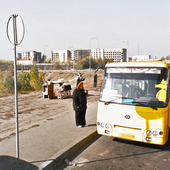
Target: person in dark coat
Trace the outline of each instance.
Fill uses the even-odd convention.
[[[77,86],[77,87],[73,92],[73,109],[75,110],[75,114],[76,126],[80,128],[84,126],[86,126],[86,122],[85,118],[87,106],[87,90],[84,90],[83,86],[83,82],[80,82]]]
[[[77,88],[77,86],[80,82],[85,80],[85,79],[80,72],[79,72],[76,78],[77,81],[76,86]]]

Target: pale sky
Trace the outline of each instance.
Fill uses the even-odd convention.
[[[25,28],[25,35],[22,43],[16,47],[17,53],[21,53],[32,50],[44,53],[49,58],[51,58],[51,50],[63,50],[101,48],[129,48],[129,56],[138,55],[150,55],[155,59],[155,55],[159,58],[170,55],[170,0],[4,0],[0,0],[0,59],[13,60],[14,55],[13,52],[13,45],[8,41],[6,30],[8,20],[12,14],[17,14],[21,16],[24,22]]]

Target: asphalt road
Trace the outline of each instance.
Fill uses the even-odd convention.
[[[130,141],[122,140],[114,138],[104,136],[100,136],[90,143],[84,148],[67,160],[60,166],[61,169],[74,170],[111,170],[134,170],[132,169],[139,170],[170,170],[170,139],[165,146],[153,145]]]

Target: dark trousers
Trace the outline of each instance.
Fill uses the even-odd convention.
[[[86,114],[86,110],[82,110],[84,111],[75,111],[75,114],[76,126],[81,125],[82,125],[82,126],[86,124],[85,116]]]

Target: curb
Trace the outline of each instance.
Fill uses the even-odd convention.
[[[69,157],[77,151],[91,140],[97,136],[98,134],[97,135],[97,130],[94,131],[89,133],[84,136],[73,142],[69,145],[58,152],[54,155],[39,166],[38,168],[42,170],[52,170],[56,169],[59,164],[63,161]]]

